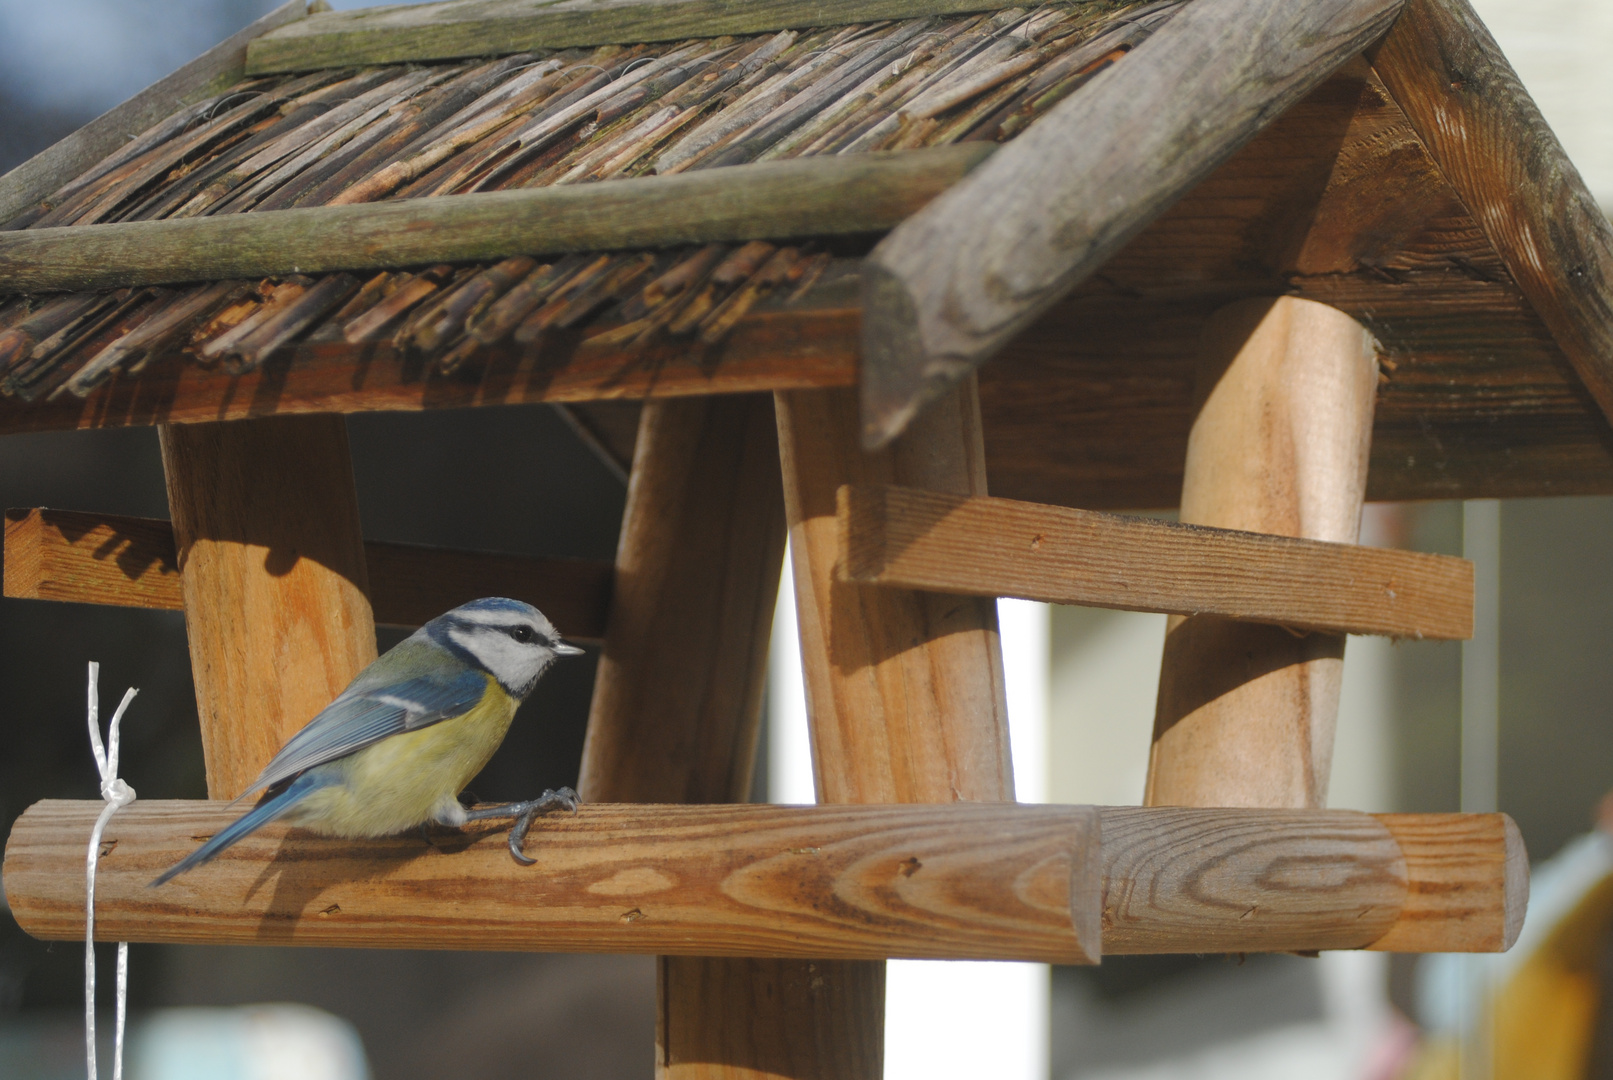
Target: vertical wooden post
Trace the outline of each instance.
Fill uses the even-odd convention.
[[[333,699],[377,653],[355,489],[344,419],[339,416],[309,416],[162,427],[160,439],[179,562],[210,797],[227,800],[242,793],[286,739]]]
[[[1346,543],[1356,542],[1364,494],[1377,382],[1376,349],[1370,334],[1346,314],[1310,301],[1289,297],[1238,302],[1215,314],[1201,341],[1198,396],[1201,406],[1190,436],[1181,508],[1182,522]],[[1147,805],[1282,807],[1324,807],[1326,797],[1346,638],[1204,616],[1173,617],[1167,631],[1146,797]]]
[[[893,446],[874,455],[862,451],[856,393],[850,390],[785,392],[776,396],[787,511],[818,796],[821,802],[929,802],[1012,800],[1013,786],[1001,655],[994,601],[848,584],[839,579],[835,494],[846,483],[897,483],[962,494],[985,494],[985,472],[977,393],[972,379],[922,414]],[[826,1029],[844,1050],[832,1069],[795,1075],[851,1080],[878,1080],[883,1071],[883,963],[838,964],[834,972],[840,1002]],[[807,1034],[800,1023],[781,1037],[799,1043]],[[814,1016],[814,1032],[823,1031],[825,1016]]]
[[[580,792],[587,801],[743,802],[750,789],[772,619],[784,546],[784,516],[772,400],[764,395],[667,401],[647,405],[641,417],[618,553],[616,586],[583,755]],[[817,1031],[813,1015],[834,1009],[821,992],[821,973],[791,961],[666,957],[659,959],[656,1075],[663,1080],[725,1080],[744,1077],[820,1075],[796,1067],[802,1057],[810,1063],[821,1048],[815,1040],[797,1048],[767,1037],[791,1016]]]

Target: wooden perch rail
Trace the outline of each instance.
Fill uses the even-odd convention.
[[[509,858],[501,829],[360,842],[328,840],[270,825],[202,868],[154,891],[146,883],[234,817],[224,803],[140,801],[112,818],[98,871],[97,928],[104,940],[578,951],[825,958],[931,957],[1091,962],[1100,948],[1107,953],[1242,952],[1373,947],[1412,951],[1501,951],[1515,941],[1527,902],[1527,861],[1517,829],[1505,815],[1367,815],[1353,812],[988,805],[673,806],[597,804],[540,821],[527,843],[539,865],[521,868]],[[83,931],[83,844],[102,803],[51,800],[35,804],[18,820],[7,844],[3,878],[12,914],[27,932],[42,939],[75,940]]]
[[[1472,634],[1473,572],[1471,563],[1458,558],[1196,526],[994,498],[969,498],[900,487],[846,486],[839,490],[842,571],[847,581],[974,595],[1019,597],[1047,602],[1186,615],[1214,614],[1308,630],[1437,639],[1465,639]]]
[[[792,159],[606,182],[238,214],[32,229],[0,233],[0,292],[79,290],[498,259],[511,256],[876,232],[891,228],[923,206],[995,151],[993,144],[976,142],[925,149]]]
[[[328,13],[311,20],[300,32],[278,33],[250,47],[247,68],[254,74],[343,66],[396,63],[603,44],[665,41],[971,12],[1012,6],[1002,0],[613,0],[528,0],[492,5],[477,0]]]
[[[39,508],[7,510],[4,541],[4,596],[11,597],[182,611],[183,601],[173,529],[168,521]],[[376,624],[412,628],[468,600],[487,595],[505,595],[530,601],[542,609],[570,640],[597,641],[603,637],[614,572],[610,563],[448,550],[407,544],[368,542],[364,547]]]
[[[864,269],[864,357],[862,413],[865,445],[880,446],[899,433],[913,415],[1000,349],[1260,131],[1271,118],[1301,98],[1388,29],[1404,0],[1227,0],[1189,4],[1119,65],[1052,110],[974,174],[898,227],[875,248]]]

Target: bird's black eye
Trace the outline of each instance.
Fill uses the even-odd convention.
[[[536,633],[531,627],[525,626],[516,626],[509,630],[510,636],[516,641],[522,643],[532,643],[536,638]]]

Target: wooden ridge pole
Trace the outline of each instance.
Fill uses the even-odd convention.
[[[1377,381],[1376,347],[1369,333],[1347,315],[1312,301],[1288,297],[1237,302],[1212,316],[1201,342],[1197,396],[1201,404],[1189,440],[1181,506],[1182,522],[1354,544],[1363,503]],[[1168,625],[1146,795],[1151,806],[1325,807],[1345,643],[1345,637],[1198,615],[1173,618]]]
[[[875,447],[892,438],[928,402],[938,398],[1098,268],[1155,218],[1259,132],[1265,125],[1385,32],[1404,0],[1221,0],[1186,5],[1121,63],[1051,111],[966,179],[896,228],[872,251],[864,271],[863,435]]]
[[[336,415],[162,427],[160,437],[179,565],[210,797],[232,799],[241,794],[287,739],[333,699],[377,653],[355,489],[344,419]]]
[[[1013,789],[1001,655],[994,600],[850,584],[839,579],[835,492],[845,483],[896,483],[964,495],[985,495],[985,472],[977,390],[971,378],[892,448],[871,455],[860,448],[856,395],[851,391],[792,392],[775,395],[817,793],[820,803],[1011,801]],[[878,1080],[883,1071],[884,967],[876,964],[845,965],[833,973],[844,985],[843,1008],[832,1027],[838,1060],[792,1076],[841,1080]],[[798,1027],[780,1034],[787,1042],[800,1043],[807,1033]]]
[[[772,398],[752,394],[651,403],[641,414],[617,559],[617,580],[583,756],[580,791],[587,801],[744,803],[750,791],[771,628],[783,553],[785,529]],[[786,960],[662,955],[657,966],[656,1075],[664,1080],[697,1080],[745,1075],[747,1065],[770,1062],[778,1048],[752,1036],[781,1024],[780,1015],[815,1007],[801,964]]]

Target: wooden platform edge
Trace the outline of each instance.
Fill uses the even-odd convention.
[[[268,36],[249,49],[247,68],[251,74],[299,71],[325,67],[424,61],[584,46],[678,40],[992,10],[1012,6],[1004,0],[631,0],[607,4],[580,2],[506,4],[506,14],[488,14],[488,5],[450,2],[408,8],[333,12],[313,18],[305,27]]]
[[[847,581],[971,595],[1008,596],[1054,603],[1184,615],[1212,614],[1309,630],[1437,640],[1463,640],[1472,634],[1473,564],[1454,557],[1243,532],[996,498],[964,497],[900,487],[847,486],[837,492],[842,576]]]
[[[1527,860],[1514,825],[1503,815],[1371,815],[1348,811],[1036,806],[997,804],[812,806],[595,804],[539,821],[527,843],[533,869],[510,860],[501,828],[343,842],[271,825],[204,867],[154,891],[145,883],[235,816],[225,803],[147,800],[119,812],[108,828],[97,890],[98,933],[103,940],[843,958],[917,957],[1092,962],[1100,933],[1106,954],[1249,952],[1357,948],[1416,952],[1505,950],[1515,939],[1527,902]],[[83,929],[83,845],[102,803],[47,800],[26,810],[7,840],[3,877],[11,913],[28,933],[46,940],[77,940]]]
[[[50,600],[163,610],[184,609],[172,525],[163,520],[39,508],[7,509],[4,546],[4,595],[9,598]],[[544,611],[567,638],[594,644],[603,637],[614,573],[609,562],[462,551],[407,544],[368,541],[364,546],[376,624],[411,629],[467,600],[489,595],[505,595],[529,601]]]
[[[996,144],[975,142],[930,148],[791,159],[605,182],[214,216],[0,231],[0,291],[29,293],[250,278],[297,273],[384,269],[433,263],[714,242],[844,235],[885,231],[902,222],[992,154]]]
[[[125,145],[130,140],[180,108],[207,99],[244,77],[250,42],[306,17],[307,0],[289,0],[169,75],[0,176],[0,225],[12,220]]]

